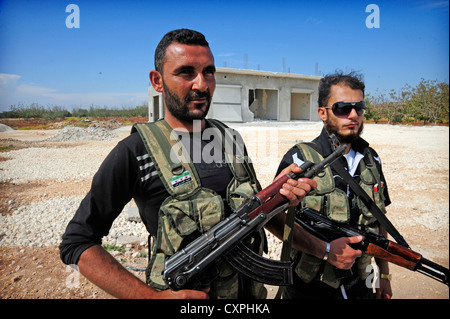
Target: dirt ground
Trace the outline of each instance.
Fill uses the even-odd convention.
[[[416,127],[381,125],[367,125],[363,135],[378,152],[382,160],[392,202],[388,209],[388,216],[409,243],[412,249],[422,254],[427,258],[445,266],[449,267],[449,228],[448,224],[449,204],[449,127]],[[0,246],[0,299],[77,299],[112,298],[110,296],[89,282],[75,270],[63,264],[59,257],[58,247],[10,247]],[[308,124],[300,123],[296,125],[289,123],[290,127],[279,125],[268,126],[235,124],[247,143],[250,155],[254,162],[258,177],[263,187],[268,185],[273,178],[281,158],[288,149],[300,140],[309,141],[320,133],[321,124]],[[14,205],[19,206],[41,200],[44,193],[46,198],[62,196],[87,194],[91,181],[70,181],[63,183],[46,180],[27,183],[1,183],[0,188],[0,211],[4,214],[10,213],[10,198],[14,197]],[[395,299],[449,299],[448,287],[419,273],[391,265],[393,294]],[[14,149],[39,145],[45,147],[43,140],[55,133],[51,131],[14,131],[0,134],[0,146],[8,146],[14,141]],[[125,265],[141,268],[146,266],[146,258],[132,257],[130,253],[120,253],[115,256]],[[59,143],[59,147],[96,147],[92,140],[76,143]],[[110,149],[128,133],[125,129],[118,138],[102,145]],[[143,279],[144,275],[142,271],[129,270]],[[135,245],[130,250],[144,252],[141,246]],[[269,296],[272,297],[277,290],[269,286]],[[5,159],[0,152],[0,161]]]

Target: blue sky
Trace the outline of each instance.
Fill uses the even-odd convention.
[[[127,107],[139,105],[147,100],[148,74],[153,67],[154,48],[167,31],[183,27],[195,29],[205,34],[213,52],[217,67],[241,68],[278,72],[284,72],[315,75],[317,62],[321,74],[331,73],[337,69],[359,71],[364,74],[368,93],[401,88],[406,84],[415,85],[423,78],[449,83],[449,2],[428,0],[360,1],[233,1],[129,1],[88,1],[74,0],[44,1],[0,0],[0,112],[8,110],[10,105],[37,103],[46,106],[60,105],[67,108],[96,106]],[[66,11],[66,6],[72,3],[79,6],[80,28],[66,28],[66,19],[71,13]],[[380,28],[366,27],[366,18],[374,12],[365,10],[368,4],[375,4],[379,7]]]

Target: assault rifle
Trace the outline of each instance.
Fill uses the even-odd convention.
[[[448,286],[449,269],[448,269],[425,258],[420,254],[387,239],[383,236],[368,230],[361,230],[355,227],[333,221],[329,219],[324,215],[317,211],[310,208],[305,208],[296,211],[295,220],[298,223],[305,229],[315,236],[325,241],[329,242],[341,237],[349,237],[361,235],[363,238],[361,242],[349,245],[356,249],[358,249],[371,256],[389,261],[390,262],[413,271],[417,271],[447,285]],[[342,274],[341,269],[338,273]]]
[[[315,164],[309,161],[304,162],[301,166],[302,170],[299,174],[292,173],[284,175],[276,180],[270,185],[253,196],[247,199],[229,216],[170,257],[166,260],[162,278],[172,290],[191,289],[197,289],[208,284],[212,276],[203,276],[210,271],[209,267],[222,257],[238,272],[254,280],[273,285],[289,285],[293,282],[291,261],[278,261],[265,258],[252,251],[244,242],[249,235],[260,229],[274,216],[288,208],[288,200],[278,192],[288,179],[311,178],[317,175],[344,153],[347,145],[339,145],[335,151],[319,163]]]

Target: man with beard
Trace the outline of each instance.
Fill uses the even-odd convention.
[[[252,195],[260,189],[254,170],[238,138],[227,141],[241,149],[242,160],[222,147],[221,139],[226,132],[236,137],[237,132],[227,131],[222,122],[205,119],[215,88],[215,70],[214,59],[207,41],[201,33],[186,29],[170,31],[162,39],[155,50],[155,69],[150,72],[149,77],[155,90],[162,93],[165,104],[165,118],[157,122],[134,126],[132,134],[120,142],[106,158],[93,178],[91,189],[68,225],[60,247],[61,259],[67,264],[76,264],[83,275],[92,282],[113,296],[120,298],[217,298],[266,297],[263,284],[245,280],[224,262],[217,264],[210,286],[202,290],[171,291],[162,279],[164,261],[191,241],[225,218],[247,197]],[[142,220],[149,232],[149,265],[146,269],[146,284],[129,272],[101,246],[102,237],[107,235],[115,219],[132,198],[136,203]],[[309,179],[290,179],[279,192],[289,200],[291,206],[297,206],[307,192],[317,184]],[[253,236],[253,248],[260,254],[265,241],[260,231]],[[302,171],[295,163],[281,173]],[[217,133],[203,136],[206,131]],[[200,159],[195,151],[200,149]]]
[[[349,187],[348,183],[335,171],[334,165],[342,165],[373,198],[378,207],[384,212],[386,207],[390,202],[387,186],[382,171],[380,158],[367,142],[360,137],[363,130],[363,119],[365,111],[364,92],[365,86],[359,75],[353,73],[349,74],[336,73],[322,78],[319,85],[318,113],[324,124],[321,134],[310,143],[300,143],[289,150],[282,159],[278,172],[293,163],[301,164],[307,160],[316,162],[333,152],[329,137],[333,133],[342,144],[347,144],[346,154],[325,171],[325,175],[315,178],[318,186],[305,197],[299,208],[310,207],[327,215],[329,219],[379,232],[386,237],[386,232]],[[371,259],[360,251],[352,248],[350,244],[362,241],[362,236],[340,238],[328,243],[310,235],[297,224],[293,237],[303,238],[303,245],[293,247],[292,255],[296,263],[294,285],[284,289],[284,298],[294,299],[299,298],[329,299],[350,298],[373,298],[372,288],[366,283],[371,269]],[[381,276],[375,297],[380,298],[388,298],[392,296],[388,263],[383,260],[376,260]],[[336,274],[335,268],[351,270],[353,274],[342,279]]]

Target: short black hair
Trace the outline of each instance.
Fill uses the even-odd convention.
[[[335,73],[327,75],[322,78],[319,83],[319,88],[318,107],[326,107],[328,103],[330,96],[331,86],[336,85],[341,83],[346,85],[355,90],[361,90],[364,97],[365,87],[362,74],[353,71],[345,75],[342,71],[336,71]]]
[[[177,29],[166,33],[157,46],[155,52],[154,60],[155,68],[158,72],[162,73],[163,65],[163,61],[165,56],[166,50],[172,43],[176,42],[182,44],[193,45],[197,45],[204,46],[209,48],[209,44],[206,40],[205,36],[200,32],[188,29],[183,28],[181,29]]]

